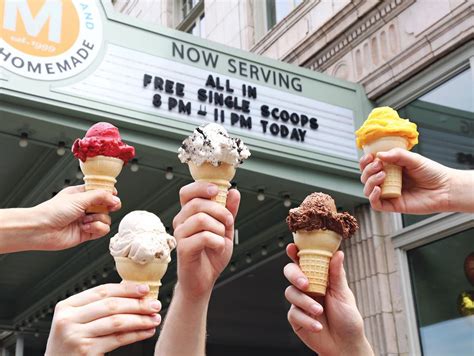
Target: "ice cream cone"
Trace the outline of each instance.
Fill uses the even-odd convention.
[[[227,192],[231,185],[229,182],[231,181],[235,174],[235,167],[232,165],[226,163],[222,163],[218,166],[214,166],[209,163],[204,163],[198,166],[191,162],[188,162],[189,166],[190,172],[192,176],[195,181],[204,181],[212,183],[217,185],[219,190],[218,194],[211,199],[219,203],[225,207],[226,206]]]
[[[342,236],[331,230],[318,230],[310,231],[298,230],[293,234],[295,243],[299,250],[298,254],[300,267],[309,281],[309,287],[307,291],[312,294],[320,296],[325,296],[328,282],[329,261],[338,248],[342,239]]]
[[[397,198],[401,196],[402,182],[402,167],[392,164],[384,164],[384,171],[386,175],[385,179],[381,187],[381,198],[384,199]],[[364,153],[370,153],[375,155],[379,152],[383,152],[395,148],[400,148],[407,149],[408,143],[407,138],[396,136],[387,136],[375,140],[363,146]]]
[[[114,257],[118,274],[125,281],[140,284],[146,284],[149,286],[150,290],[146,297],[147,298],[156,300],[158,298],[159,288],[162,285],[161,280],[166,272],[169,262],[160,260],[155,258],[152,262],[144,264],[140,264],[133,261],[127,257]]]
[[[80,167],[84,175],[85,189],[88,190],[95,190],[100,189],[113,192],[116,181],[116,177],[120,174],[124,163],[124,161],[118,158],[99,155],[100,156],[90,157],[84,162],[80,159]],[[85,212],[90,213],[108,213],[108,209],[104,206],[92,206]]]

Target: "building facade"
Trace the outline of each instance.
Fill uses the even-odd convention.
[[[362,84],[368,97],[377,106],[390,105],[419,126],[420,143],[416,151],[448,166],[459,169],[474,169],[474,137],[474,3],[466,0],[276,0],[211,0],[199,1],[193,0],[150,2],[116,0],[115,8],[132,16],[189,32],[207,39],[357,83]],[[462,317],[459,306],[461,293],[474,290],[472,278],[467,276],[468,265],[474,248],[474,226],[472,214],[442,214],[426,217],[374,212],[367,203],[356,208],[356,215],[362,227],[357,236],[342,247],[347,256],[348,277],[365,320],[366,332],[377,355],[464,354],[474,350],[472,317]],[[154,20],[147,17],[149,13],[156,13]],[[445,326],[450,332],[441,332]],[[472,189],[465,194],[474,194]]]

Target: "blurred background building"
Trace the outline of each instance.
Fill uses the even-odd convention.
[[[400,116],[417,123],[420,131],[420,143],[414,150],[445,165],[459,169],[474,169],[474,3],[469,0],[145,0],[112,0],[116,11],[151,24],[180,30],[205,39],[361,84],[375,107],[388,105],[398,109]],[[350,205],[362,228],[355,237],[343,245],[347,275],[365,322],[366,333],[377,355],[465,355],[474,353],[474,316],[468,316],[463,308],[461,294],[473,298],[472,258],[467,257],[474,252],[474,219],[472,214],[445,213],[428,216],[414,216],[374,212],[367,202]],[[255,255],[244,255],[241,262],[249,265],[236,275],[225,275],[215,290],[209,313],[208,355],[308,355],[312,354],[294,335],[286,320],[287,304],[282,296],[287,283],[280,272],[288,260],[282,252],[267,259],[267,246],[259,246],[260,252],[257,264]],[[5,354],[13,351],[19,342],[24,344],[25,354],[39,354],[44,348],[53,305],[49,309],[28,317],[23,324],[39,332],[23,333],[19,330],[5,330],[0,338]],[[269,194],[263,206],[250,205],[243,215],[251,215],[252,208],[284,217],[286,209],[299,201],[284,202],[290,197],[276,197]],[[7,275],[14,272],[21,259],[9,264],[0,255],[1,287],[21,290]],[[113,355],[150,354],[154,344],[153,340],[116,351]],[[103,270],[84,285],[77,286],[75,292],[99,283],[118,280],[111,270]],[[0,199],[3,207],[15,197],[4,192]],[[244,198],[256,200],[257,192],[244,192]],[[7,305],[13,299],[0,296],[0,302]],[[64,263],[70,256],[64,254],[57,263]],[[282,249],[287,239],[275,240]],[[168,304],[172,295],[159,296]],[[465,194],[474,194],[472,187]],[[177,190],[165,192],[176,195]]]

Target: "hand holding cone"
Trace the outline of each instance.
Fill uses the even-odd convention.
[[[418,134],[416,124],[410,122],[409,120],[400,118],[397,112],[389,107],[380,107],[372,110],[369,116],[362,126],[355,132],[356,136],[356,143],[358,148],[362,148],[366,154],[370,153],[375,155],[379,152],[383,152],[396,148],[411,150],[413,146],[418,143]],[[402,182],[402,168],[396,165],[391,164],[383,166],[386,174],[385,180],[381,187],[381,199],[397,198],[401,196]]]

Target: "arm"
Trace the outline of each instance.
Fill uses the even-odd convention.
[[[50,333],[45,354],[46,356],[63,355],[102,355],[119,347],[149,338],[153,335],[161,320],[159,313],[161,306],[160,302],[141,298],[149,291],[148,285],[137,285],[129,283],[102,285],[80,293],[60,302],[56,305]]]
[[[227,209],[215,202],[208,199],[217,194],[217,187],[203,182],[196,182],[183,187],[180,192],[180,197],[182,208],[173,221],[174,233],[177,240],[178,270],[178,281],[172,301],[156,346],[155,354],[160,356],[205,355],[206,322],[208,306],[213,287],[217,279],[229,262],[232,254],[233,246],[234,221],[240,201],[240,194],[234,189],[229,191],[227,199]]]
[[[111,211],[118,210],[121,206],[119,198],[107,192],[99,190],[86,192],[83,186],[67,187],[53,198],[37,206],[30,208],[0,209],[0,253],[8,253],[29,250],[58,250],[73,247],[85,241],[95,239],[105,235],[109,232],[110,218],[107,214],[96,214],[86,215],[85,211],[90,205],[99,204],[109,206]]]
[[[389,151],[377,153],[377,158],[370,154],[363,156],[360,161],[360,168],[362,172],[361,180],[364,185],[364,194],[368,197],[373,209],[382,211],[412,214],[428,214],[440,212],[474,212],[474,194],[468,194],[474,190],[474,171],[456,170],[442,165],[416,153],[400,149],[393,149]],[[386,177],[383,168],[384,163],[396,164],[403,168],[403,177],[402,196],[398,198],[380,200],[381,191],[380,186]]]
[[[292,285],[286,289],[285,295],[291,306],[288,315],[288,319],[295,333],[308,347],[322,356],[369,356],[374,354],[364,332],[363,320],[357,308],[354,296],[348,285],[343,266],[344,253],[337,251],[330,261],[328,290],[326,296],[316,300],[304,293],[308,286],[308,281],[297,264],[297,246],[291,243],[287,248],[287,254],[294,262],[284,267],[284,274]]]

